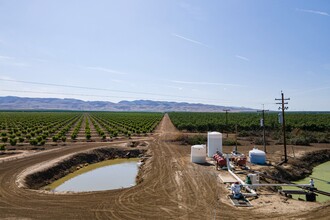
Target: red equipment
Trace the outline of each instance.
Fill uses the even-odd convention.
[[[216,162],[216,168],[221,167],[219,168],[225,167],[227,163],[226,164],[226,159],[224,157],[220,152],[217,152],[217,153],[213,155],[213,158]]]
[[[231,159],[236,166],[246,166],[247,159],[245,155],[243,154],[232,154],[232,159]]]

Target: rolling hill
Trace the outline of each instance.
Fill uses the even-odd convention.
[[[86,101],[75,99],[46,98],[33,98],[9,96],[4,97],[0,97],[0,110],[67,110],[90,111],[142,111],[161,112],[178,111],[201,112],[221,112],[225,109],[229,109],[232,111],[254,111],[254,109],[242,107],[223,106],[199,104],[200,103],[175,102],[159,101],[145,100],[125,101],[121,101],[117,103],[110,102],[106,101]]]

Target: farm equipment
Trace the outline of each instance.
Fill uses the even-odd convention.
[[[243,154],[237,152],[233,152],[232,154],[231,161],[232,161],[234,165],[242,167],[246,167],[247,157]]]
[[[213,159],[215,160],[216,164],[216,168],[218,171],[219,167],[221,168],[226,167],[227,164],[226,159],[222,153],[218,151],[217,150],[216,154],[213,155]]]

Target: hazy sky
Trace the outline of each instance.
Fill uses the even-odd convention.
[[[330,1],[325,0],[198,0],[34,0],[0,0],[0,96],[45,97],[74,98],[85,100],[101,100],[112,101],[144,99],[201,103],[220,105],[259,108],[264,104],[266,109],[278,109],[274,99],[279,98],[282,89],[286,97],[290,97],[289,110],[330,110]]]

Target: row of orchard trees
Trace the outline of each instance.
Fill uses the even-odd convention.
[[[57,142],[59,141],[66,142],[68,136],[72,140],[76,141],[82,129],[85,134],[83,139],[91,140],[93,127],[98,134],[104,141],[107,137],[111,138],[119,136],[126,136],[130,137],[132,135],[147,134],[153,131],[163,116],[163,113],[135,113],[113,112],[92,112],[88,113],[80,112],[13,112],[0,112],[0,141],[4,143],[8,143],[15,146],[18,143],[36,145],[44,145],[47,141]]]
[[[153,132],[153,131],[159,123],[163,116],[163,113],[145,113],[137,112],[139,113],[134,112],[130,113],[122,112],[96,112],[89,114],[91,115],[91,119],[99,135],[103,137],[106,133],[111,137],[109,138],[120,136],[127,136],[145,134]]]
[[[44,145],[49,138],[53,138],[54,141],[60,138],[64,140],[65,135],[78,118],[80,114],[76,113],[69,113],[59,112],[55,113],[51,112],[0,112],[0,119],[1,141],[5,143],[8,142],[12,145],[16,145],[18,143],[29,143],[32,145]]]
[[[226,113],[199,113],[177,112],[173,112],[168,114],[175,126],[180,130],[185,130],[193,132],[219,131],[223,131],[234,132],[237,125],[239,131],[255,131],[260,129],[260,121],[261,117],[260,113],[228,113],[227,118],[227,125],[226,122]],[[300,129],[305,131],[324,132],[330,132],[330,113],[324,112],[318,113],[312,112],[292,113],[290,112],[286,114],[286,130],[291,131],[294,129]],[[275,131],[281,128],[278,118],[278,113],[274,112],[266,113],[265,118],[266,123],[265,124],[266,130]]]

